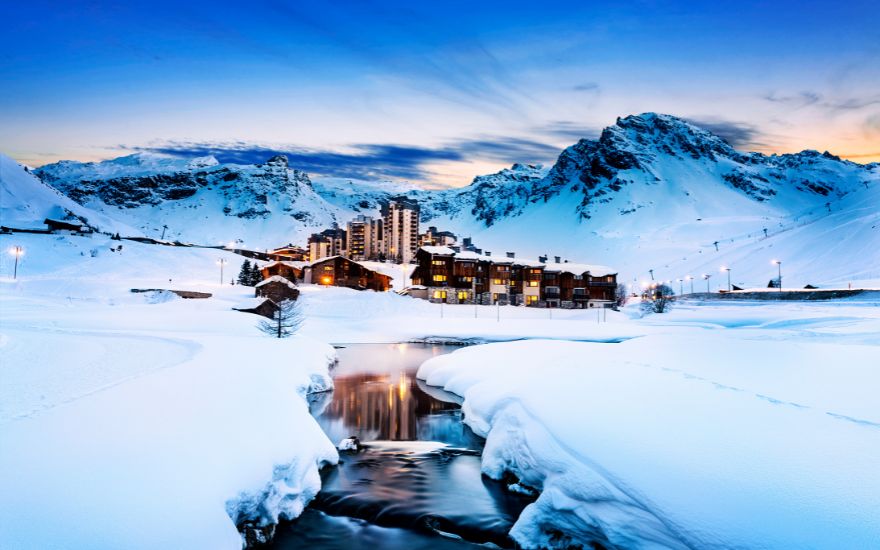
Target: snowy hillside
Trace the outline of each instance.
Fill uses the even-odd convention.
[[[166,237],[205,244],[238,241],[255,248],[263,248],[303,240],[309,233],[328,226],[347,212],[327,202],[316,193],[307,174],[288,167],[286,157],[276,156],[259,165],[220,164],[212,157],[186,159],[165,155],[140,153],[99,163],[81,163],[66,161],[42,167],[36,172],[43,180],[82,204],[138,227],[147,235],[160,236],[164,225],[168,226]]]
[[[384,199],[403,193],[421,202],[422,222],[472,238],[477,246],[499,253],[509,251],[532,257],[542,254],[615,266],[626,281],[645,279],[651,269],[659,280],[716,272],[723,263],[731,266],[734,285],[763,287],[774,274],[770,260],[778,256],[786,265],[785,281],[793,285],[880,284],[880,261],[874,251],[880,248],[879,165],[862,165],[813,151],[782,155],[738,152],[720,137],[673,116],[649,113],[620,119],[596,140],[583,139],[563,151],[552,168],[520,163],[494,174],[476,177],[467,187],[440,191],[417,190],[410,183],[321,178],[314,181],[279,156],[257,165],[218,164],[212,156],[190,159],[142,153],[99,163],[60,162],[35,171],[42,179],[80,203],[157,237],[167,224],[167,237],[207,244],[239,240],[249,247],[262,248],[290,242],[304,243],[308,234],[363,213],[375,215]]]
[[[434,202],[432,223],[472,237],[479,246],[496,252],[515,251],[532,256],[547,254],[617,266],[624,279],[646,278],[651,268],[660,280],[717,272],[722,263],[734,267],[735,285],[764,285],[774,275],[770,260],[777,256],[796,269],[787,269],[791,284],[838,284],[853,280],[880,281],[876,249],[880,248],[879,166],[861,165],[813,151],[777,156],[738,153],[719,137],[669,115],[648,114],[624,118],[605,130],[598,141],[582,140],[565,150],[544,178],[519,166],[493,176],[491,193],[486,193],[486,182],[480,177],[468,188],[443,192],[443,198]]]
[[[137,235],[136,231],[106,216],[82,206],[44,183],[24,167],[5,155],[0,154],[0,224],[17,228],[42,228],[44,219],[48,218],[77,220],[97,229],[109,232],[123,231],[127,234]]]

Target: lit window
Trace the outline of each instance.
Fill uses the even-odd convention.
[[[436,282],[443,282],[447,281],[447,276],[445,275],[433,275],[433,281]]]
[[[539,282],[537,281],[531,280],[533,281],[528,281],[528,286],[531,287],[537,287],[539,286]]]
[[[432,260],[432,264],[435,265],[441,265],[439,266],[445,265],[445,262],[442,260]]]
[[[528,295],[530,296],[526,296],[526,303],[527,305],[531,305],[537,303],[538,299],[538,296],[532,295]]]
[[[457,298],[460,300],[466,300],[468,297],[468,292],[464,291],[459,291],[457,294]]]
[[[437,290],[433,292],[433,298],[436,299],[440,299],[445,300],[447,295],[447,291]]]
[[[503,283],[502,279],[498,278],[494,279],[493,280],[493,284],[498,285],[504,284]]]

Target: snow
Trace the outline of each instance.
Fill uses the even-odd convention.
[[[873,391],[880,377],[876,360],[880,343],[880,303],[876,298],[823,304],[683,304],[668,315],[653,315],[637,321],[645,335],[615,344],[529,340],[465,348],[425,362],[417,375],[426,382],[463,396],[465,421],[479,434],[489,436],[483,456],[483,472],[496,479],[511,470],[522,484],[540,489],[541,497],[526,509],[511,534],[528,548],[551,544],[554,530],[630,548],[732,548],[868,548],[880,541],[880,481],[875,464],[880,448],[880,408]]]
[[[280,275],[275,275],[265,279],[254,286],[258,288],[271,283],[282,283],[289,287],[293,289],[297,288],[296,284],[295,284],[286,278]]]
[[[264,337],[255,327],[257,317],[230,310],[254,291],[249,287],[217,284],[217,258],[227,259],[227,277],[245,260],[226,251],[158,246],[124,242],[123,252],[111,252],[119,243],[99,235],[90,236],[0,235],[0,248],[21,244],[26,251],[14,282],[8,254],[0,258],[0,435],[0,546],[11,548],[241,548],[235,520],[250,519],[259,523],[297,515],[320,488],[319,466],[337,461],[336,450],[309,413],[305,393],[332,388],[327,367],[336,359],[333,348],[303,335],[281,340]],[[131,293],[130,288],[170,288],[212,292],[212,299],[156,301],[149,293]]]
[[[127,226],[80,205],[51,187],[41,182],[38,178],[7,156],[0,152],[0,223],[9,227],[31,229],[45,229],[44,220],[48,218],[53,219],[66,220],[69,215],[75,216],[102,230],[112,232],[121,231],[129,235],[140,235],[137,231]],[[77,219],[72,223],[79,223]]]

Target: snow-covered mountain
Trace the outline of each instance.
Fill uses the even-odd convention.
[[[107,232],[122,232],[126,234],[137,234],[136,230],[107,216],[83,206],[42,181],[26,168],[0,152],[0,224],[14,228],[37,229],[42,228],[44,219],[49,218],[82,222],[93,228]]]
[[[768,262],[774,255],[783,258],[798,282],[843,283],[858,272],[861,279],[880,281],[876,251],[880,246],[878,219],[880,165],[862,165],[814,151],[780,155],[738,152],[720,137],[671,115],[648,113],[619,119],[595,140],[583,139],[563,151],[553,166],[518,164],[494,174],[477,177],[466,187],[439,191],[422,190],[408,183],[322,178],[311,179],[279,156],[257,165],[220,164],[212,157],[186,158],[142,153],[98,163],[59,162],[34,171],[41,179],[84,206],[158,237],[166,224],[169,237],[208,244],[238,240],[257,248],[304,241],[307,234],[362,213],[375,215],[384,199],[404,193],[422,203],[422,222],[471,237],[484,249],[530,256],[546,254],[615,266],[629,278],[646,276],[650,269],[661,280],[717,270],[721,263],[735,264],[734,281],[740,284],[765,284],[772,274]]]
[[[565,150],[544,176],[538,168],[518,165],[494,175],[477,178],[469,187],[422,196],[433,224],[473,237],[478,246],[497,252],[514,251],[532,256],[544,253],[616,266],[628,277],[647,278],[653,269],[656,279],[674,279],[688,275],[717,274],[722,263],[737,267],[732,275],[735,284],[765,284],[774,273],[770,262],[775,256],[785,260],[792,283],[844,283],[854,277],[880,282],[880,165],[862,165],[813,151],[782,155],[737,152],[721,138],[675,117],[651,113],[619,119],[615,125],[605,129],[598,140],[582,140]]]
[[[330,225],[340,217],[347,218],[348,208],[330,203],[317,194],[307,174],[289,167],[285,156],[273,156],[263,164],[251,165],[220,164],[212,156],[189,159],[149,153],[136,154],[98,163],[61,162],[45,166],[35,171],[40,178],[79,203],[140,228],[146,235],[157,236],[168,226],[167,236],[207,244],[237,241],[259,248],[301,240],[310,232]]]

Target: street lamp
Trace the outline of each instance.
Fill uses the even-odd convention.
[[[683,279],[679,277],[678,281],[680,284],[680,296],[683,296]]]
[[[777,280],[778,284],[778,288],[781,293],[782,289],[782,284],[781,265],[782,261],[780,260],[773,260],[772,263],[777,265],[778,267],[778,278]]]
[[[693,285],[694,277],[693,277],[689,275],[685,277],[689,282],[690,280],[690,293],[692,294],[694,293],[694,289]]]
[[[222,286],[224,280],[223,276],[223,272],[225,264],[228,263],[226,259],[221,258],[216,262],[220,267],[220,283]]]
[[[14,265],[14,280],[17,279],[17,267],[20,257],[25,253],[22,247],[18,245],[9,248],[9,253],[14,256],[15,260]]]
[[[709,274],[704,274],[703,277],[706,280],[707,284],[707,294],[710,293],[710,281],[711,275]]]
[[[730,274],[731,270],[731,268],[722,266],[721,269],[722,272],[727,271],[728,287],[728,293],[732,290]]]

